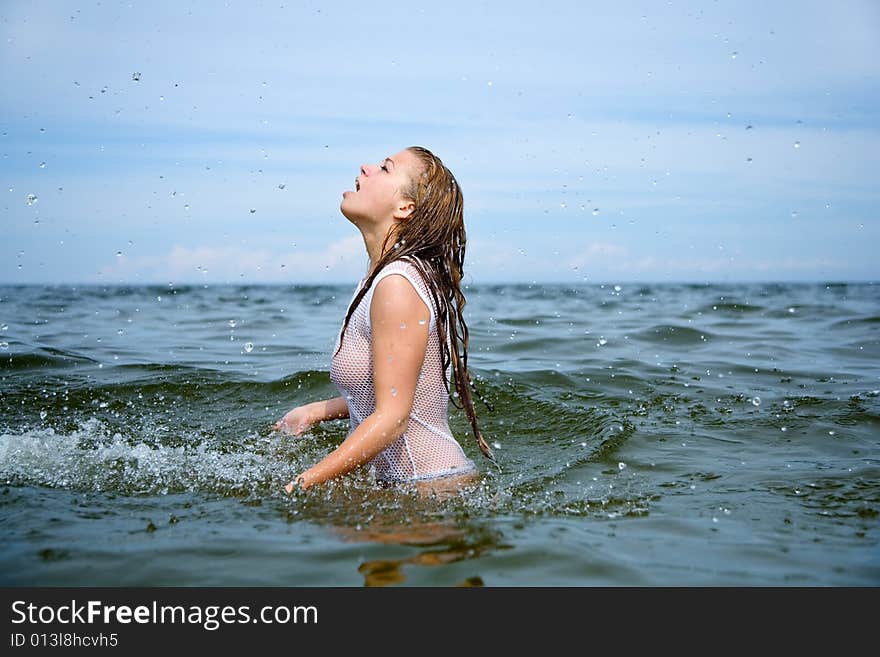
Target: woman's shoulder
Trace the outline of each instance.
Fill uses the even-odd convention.
[[[410,283],[428,308],[431,316],[431,329],[435,323],[435,314],[428,283],[424,275],[415,264],[416,260],[414,256],[404,256],[385,265],[377,274],[371,287],[370,296],[370,302],[372,306],[372,297],[381,279],[392,274],[402,274]]]
[[[423,272],[426,266],[417,256],[407,255],[392,261],[384,266],[378,273],[376,277],[377,282],[379,278],[392,273],[405,272],[411,275],[416,275],[417,279],[423,286],[427,287],[427,281]]]

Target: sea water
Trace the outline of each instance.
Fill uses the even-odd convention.
[[[433,495],[408,487],[378,488],[365,470],[289,498],[281,487],[346,437],[349,420],[328,421],[297,437],[272,433],[270,425],[297,405],[338,395],[328,376],[331,350],[355,286],[1,286],[0,298],[0,583],[7,585],[272,585],[775,585],[880,585],[880,290],[872,283],[468,285],[465,315],[470,331],[469,367],[486,404],[475,401],[481,429],[497,455],[497,467],[480,456],[464,412],[450,404],[450,427],[483,474],[458,496]]]

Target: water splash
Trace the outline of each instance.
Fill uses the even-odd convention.
[[[163,494],[186,492],[216,493],[226,496],[242,496],[267,493],[280,486],[289,469],[292,452],[297,467],[303,467],[296,460],[294,450],[283,450],[286,441],[279,438],[271,440],[252,435],[237,438],[243,449],[231,449],[216,439],[197,432],[182,432],[179,438],[182,444],[166,445],[149,436],[112,432],[104,422],[92,417],[70,433],[57,433],[50,427],[0,434],[0,478],[8,484],[44,486],[77,490],[120,493],[127,495]]]

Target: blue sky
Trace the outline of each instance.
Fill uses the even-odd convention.
[[[337,209],[363,162],[376,162],[410,144],[428,146],[454,171],[464,191],[468,244],[465,282],[534,281],[542,282],[878,280],[880,232],[880,4],[873,2],[544,2],[351,3],[347,2],[6,2],[0,5],[0,167],[4,237],[0,246],[0,283],[355,283],[364,273],[368,258],[359,232]]]

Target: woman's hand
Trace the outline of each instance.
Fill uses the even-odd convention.
[[[308,484],[304,473],[297,476],[294,480],[287,484],[284,488],[288,494],[292,494],[295,488],[299,488],[304,491],[308,488],[310,484]]]
[[[311,427],[316,421],[311,410],[311,404],[297,407],[285,414],[283,418],[278,421],[271,427],[273,431],[281,431],[288,434],[299,435]]]

